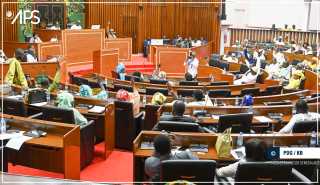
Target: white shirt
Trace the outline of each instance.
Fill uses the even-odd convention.
[[[29,43],[42,43],[42,40],[38,37],[31,37],[29,41]]]
[[[272,63],[272,64],[267,65],[265,69],[268,73],[269,74],[268,79],[270,79],[276,75],[277,74],[278,74],[280,69],[278,64],[277,63],[275,64]]]
[[[192,58],[194,59],[188,59],[186,63],[184,64],[187,65],[187,72],[191,74],[194,79],[196,77],[198,72],[199,60],[196,58]]]
[[[27,63],[28,62],[32,63],[37,62],[37,59],[35,58],[30,54],[26,54],[27,59]]]
[[[274,51],[273,56],[276,60],[279,65],[281,65],[285,62],[285,58],[283,53],[281,52],[279,52],[275,53]]]
[[[240,79],[234,81],[234,85],[240,85],[244,83],[245,84],[256,83],[257,77],[260,74],[258,73],[255,75],[253,75],[249,70],[247,73],[243,75]]]
[[[311,121],[315,120],[320,119],[320,114],[312,112],[307,112],[309,113],[303,114],[301,113],[293,115],[288,124],[282,128],[279,132],[280,133],[292,133],[292,130],[295,124],[295,123],[303,121]]]
[[[83,28],[82,27],[81,25],[77,26],[78,25],[72,25],[70,29],[78,30]]]

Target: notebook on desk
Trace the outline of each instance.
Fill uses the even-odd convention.
[[[105,111],[105,107],[101,106],[96,106],[92,107],[92,108],[88,110],[88,112],[93,113],[103,113]]]

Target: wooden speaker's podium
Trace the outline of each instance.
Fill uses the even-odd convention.
[[[107,77],[112,77],[111,72],[114,68],[115,69],[118,63],[119,59],[119,49],[103,49],[101,50],[95,51],[93,55],[93,72],[101,75]]]

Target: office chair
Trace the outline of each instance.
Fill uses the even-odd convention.
[[[41,89],[33,89],[35,90],[30,90],[28,93],[28,104],[32,104],[37,103],[47,102],[47,92],[45,90]]]
[[[3,112],[4,114],[8,114],[12,115],[21,116],[23,117],[27,115],[27,110],[23,101],[22,100],[12,99],[14,98],[3,97]]]
[[[152,130],[154,126],[158,123],[160,116],[160,110],[159,110],[161,106],[157,105],[146,104],[145,107],[145,115],[144,120],[142,125],[141,130]]]
[[[129,92],[133,92],[133,87],[126,85],[115,84],[114,87],[114,91],[116,92],[121,89],[125,90]]]
[[[215,90],[210,90],[208,91],[208,95],[210,98],[225,97],[230,97],[231,95],[231,91],[228,89],[219,89]]]
[[[159,92],[166,96],[168,96],[169,91],[167,90],[169,89],[159,88],[146,88],[146,95],[153,95],[157,92]]]
[[[211,81],[210,86],[220,86],[229,85],[229,82],[227,81],[214,81],[216,82],[212,82]]]
[[[92,162],[94,153],[94,148],[95,128],[94,121],[90,120],[87,125],[81,127],[80,132],[80,157],[81,169],[85,168],[87,166]],[[43,106],[42,108],[41,106],[42,114],[42,118],[43,120],[59,122],[64,123],[75,124],[75,120],[73,110],[71,109],[65,109],[49,106]]]
[[[131,81],[133,78],[134,82],[140,82],[141,80],[141,78],[134,76],[129,75],[125,75],[125,80],[127,81]]]
[[[115,147],[121,149],[132,150],[132,145],[133,141],[139,133],[141,131],[143,112],[141,112],[137,115],[134,115],[133,110],[133,104],[130,102],[120,101],[116,101],[114,102],[115,106]]]
[[[42,119],[45,120],[64,123],[74,124],[75,122],[74,114],[72,109],[64,109],[56,107],[50,106],[42,106],[41,109],[42,115]]]
[[[164,182],[168,182],[178,180],[184,180],[195,183],[200,182],[213,182],[209,184],[213,184],[215,175],[216,167],[216,162],[212,160],[166,160],[161,162],[160,177],[160,181]]]
[[[179,96],[186,97],[193,97],[194,91],[193,89],[178,89],[177,92],[178,97]]]
[[[260,89],[258,88],[245,88],[241,90],[240,96],[248,95],[255,96],[259,96],[260,94]]]
[[[169,82],[166,80],[152,79],[151,80],[150,78],[150,83],[153,84],[161,84],[165,85]]]
[[[198,81],[180,81],[179,84],[181,86],[198,86]]]
[[[317,132],[317,128],[319,131],[319,125],[317,121],[318,120],[313,120],[315,121],[304,121],[296,122],[293,128],[292,132],[295,133],[306,133],[314,131]]]
[[[84,85],[88,85],[89,83],[88,79],[83,78],[75,76],[72,75],[70,81],[71,79],[71,83],[74,84],[79,85],[77,86]]]
[[[262,182],[256,184],[264,184],[270,182],[286,182],[290,181],[299,182],[308,182],[308,179],[301,174],[295,170],[293,170],[293,164],[289,162],[282,162],[274,161],[270,162],[240,162],[237,169],[235,177],[235,182]],[[234,183],[237,184],[241,184],[239,183]]]
[[[218,127],[218,132],[220,133],[222,132],[226,129],[232,127],[232,133],[239,133],[241,132],[246,133],[250,133],[250,129],[253,117],[253,114],[247,113],[240,113],[238,114],[231,114],[223,115],[219,116]]]
[[[155,129],[160,131],[164,130],[170,132],[197,132],[201,131],[200,125],[196,123],[186,122],[168,121],[160,121],[157,125],[157,129]]]

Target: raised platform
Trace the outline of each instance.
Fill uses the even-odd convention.
[[[155,67],[153,64],[154,63],[149,62],[148,59],[143,57],[144,56],[138,55],[132,55],[132,61],[128,62],[124,62],[124,63],[126,67],[126,71],[127,73],[131,73],[137,71],[138,71],[145,74],[150,74],[154,71]]]

